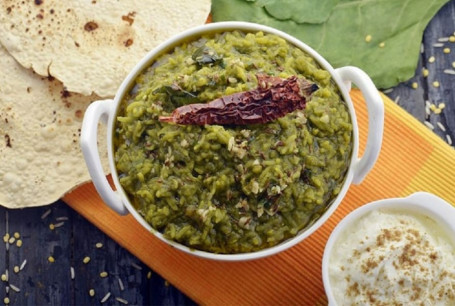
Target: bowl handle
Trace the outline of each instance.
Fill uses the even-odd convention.
[[[368,112],[368,136],[365,150],[363,156],[358,158],[353,168],[354,174],[352,182],[355,184],[360,184],[374,165],[379,155],[382,143],[384,123],[384,106],[383,101],[379,93],[374,84],[367,74],[358,68],[350,66],[339,68],[335,70],[341,78],[349,91],[350,90],[351,82],[355,83],[361,91],[365,99]]]
[[[101,120],[105,125],[108,121],[109,117],[113,115],[115,111],[115,105],[113,100],[100,100],[90,104],[85,113],[82,125],[80,141],[81,147],[88,169],[90,175],[97,191],[105,203],[115,211],[121,215],[125,215],[129,212],[124,205],[119,194],[112,189],[104,173],[99,154],[97,142],[97,137],[98,125]]]

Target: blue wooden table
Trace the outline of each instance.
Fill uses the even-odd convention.
[[[75,212],[63,202],[59,201],[49,206],[37,208],[10,210],[0,207],[0,236],[9,241],[0,245],[0,303],[5,302],[4,298],[8,298],[11,305],[85,305],[98,304],[102,301],[109,305],[121,305],[126,303],[137,305],[186,305],[194,303],[165,280]],[[384,91],[388,96],[425,124],[447,142],[455,141],[455,43],[449,41],[455,30],[455,0],[453,0],[442,8],[428,26],[423,37],[420,61],[414,78],[394,88]],[[423,68],[428,69],[429,75],[424,77]],[[452,51],[446,54],[443,50],[446,46]],[[436,60],[430,64],[432,55]]]

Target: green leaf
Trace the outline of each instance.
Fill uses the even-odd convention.
[[[265,1],[257,0],[256,5],[263,7],[271,16],[279,20],[291,20],[300,23],[323,23],[328,19],[333,9],[338,2],[338,0],[321,0],[317,1],[313,0],[269,0]]]
[[[350,65],[356,66],[364,70],[373,80],[378,88],[389,88],[409,79],[414,75],[418,60],[423,31],[428,23],[437,11],[448,1],[440,0],[342,0],[333,8],[332,13],[325,23],[319,24],[299,24],[291,20],[278,20],[272,17],[261,7],[243,0],[212,0],[212,13],[214,21],[237,20],[255,22],[277,28],[294,36],[310,46],[322,55],[335,67]],[[366,42],[365,37],[371,34],[371,42]],[[379,46],[384,43],[383,47]]]

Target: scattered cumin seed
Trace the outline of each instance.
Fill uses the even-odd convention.
[[[443,131],[444,131],[445,133],[446,129],[442,123],[441,122],[437,122],[438,127]]]
[[[443,73],[448,74],[455,75],[455,70],[451,69],[445,69],[443,72]]]
[[[91,259],[89,258],[91,257],[86,256],[85,258],[84,256],[83,263],[85,264],[89,263]]]
[[[367,43],[371,41],[372,40],[372,36],[370,35],[366,35],[365,40]]]
[[[20,248],[22,245],[22,239],[21,241],[20,239],[16,241],[16,246]]]
[[[103,298],[100,302],[101,303],[105,303],[109,298],[111,294],[109,291]]]
[[[142,270],[142,267],[141,267],[137,264],[133,262],[132,264],[131,262],[131,266],[138,270]]]
[[[103,278],[107,277],[108,276],[108,272],[104,271],[100,273],[100,277]]]
[[[124,290],[124,286],[122,281],[119,277],[118,280],[120,291],[123,291]]]
[[[127,305],[128,305],[128,301],[122,298],[118,297],[116,297],[116,300],[121,303]]]
[[[446,47],[446,48],[443,49],[443,53],[447,54],[451,52],[451,49]]]
[[[16,232],[13,234],[14,238],[19,239],[20,237],[20,233]]]
[[[434,63],[435,61],[435,57],[434,56],[430,56],[430,58],[428,60],[429,63]]]
[[[23,270],[27,263],[27,261],[25,258],[21,265],[19,269],[22,270]]]
[[[94,289],[90,289],[89,292],[89,294],[92,298],[95,294],[95,290]]]
[[[450,135],[448,134],[446,134],[447,143],[450,145],[452,145],[452,139]]]
[[[41,218],[42,220],[46,218],[51,212],[51,209],[48,209],[48,210],[44,212],[41,216]]]
[[[54,223],[54,228],[58,228],[64,225],[64,222],[63,221],[55,224]]]
[[[104,245],[100,242],[99,242],[95,244],[96,248],[102,248],[103,246]]]
[[[440,85],[441,84],[437,81],[435,81],[431,84],[435,87],[438,88]]]
[[[430,130],[434,130],[434,128],[433,124],[432,124],[428,121],[424,121],[424,123]]]
[[[18,292],[20,292],[20,288],[19,288],[16,286],[10,283],[9,282],[9,286],[13,291]]]
[[[49,224],[49,226],[50,230],[54,230],[55,229],[55,225],[53,223]]]
[[[16,273],[18,273],[20,270],[19,266],[14,266],[13,271]]]
[[[53,256],[49,256],[48,259],[49,262],[51,263],[55,262],[55,260]]]

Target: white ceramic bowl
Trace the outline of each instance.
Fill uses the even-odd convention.
[[[432,194],[424,192],[418,192],[404,198],[393,198],[376,201],[364,205],[356,209],[349,214],[335,227],[328,240],[324,251],[322,263],[322,272],[323,282],[329,305],[333,306],[338,305],[335,299],[332,286],[330,281],[329,270],[330,257],[334,256],[334,246],[341,235],[346,234],[346,230],[355,222],[370,212],[377,210],[399,211],[400,213],[409,212],[410,214],[419,215],[430,218],[437,222],[440,227],[441,231],[447,233],[446,237],[451,237],[455,246],[455,207],[442,199]],[[350,252],[353,250],[343,250],[343,252]]]
[[[114,99],[93,102],[87,110],[84,117],[81,135],[81,146],[92,179],[98,192],[107,205],[120,214],[131,213],[144,227],[152,232],[161,240],[185,252],[206,258],[232,261],[254,259],[274,254],[286,249],[300,242],[311,234],[324,223],[337,207],[345,195],[351,183],[359,184],[371,169],[375,163],[380,151],[382,141],[384,114],[383,102],[371,79],[360,69],[353,67],[346,67],[335,69],[320,55],[310,47],[293,37],[275,29],[261,25],[242,22],[223,22],[209,24],[197,27],[184,32],[163,43],[146,55],[132,70],[120,86]],[[271,248],[251,253],[235,254],[216,254],[192,249],[166,239],[159,233],[153,230],[150,226],[134,209],[120,184],[114,162],[113,155],[113,128],[119,105],[125,95],[138,75],[147,67],[151,65],[159,55],[170,50],[185,41],[199,38],[202,34],[239,30],[246,32],[256,32],[261,31],[278,35],[308,53],[326,70],[331,74],[347,104],[353,125],[353,149],[349,167],[341,191],[324,214],[310,226],[302,231],[296,236]],[[353,105],[349,95],[351,82],[355,83],[363,93],[368,108],[369,124],[367,145],[362,157],[358,158],[359,137],[356,117]],[[102,168],[97,148],[97,126],[100,121],[107,122],[109,163],[116,191],[112,190],[106,178]]]

